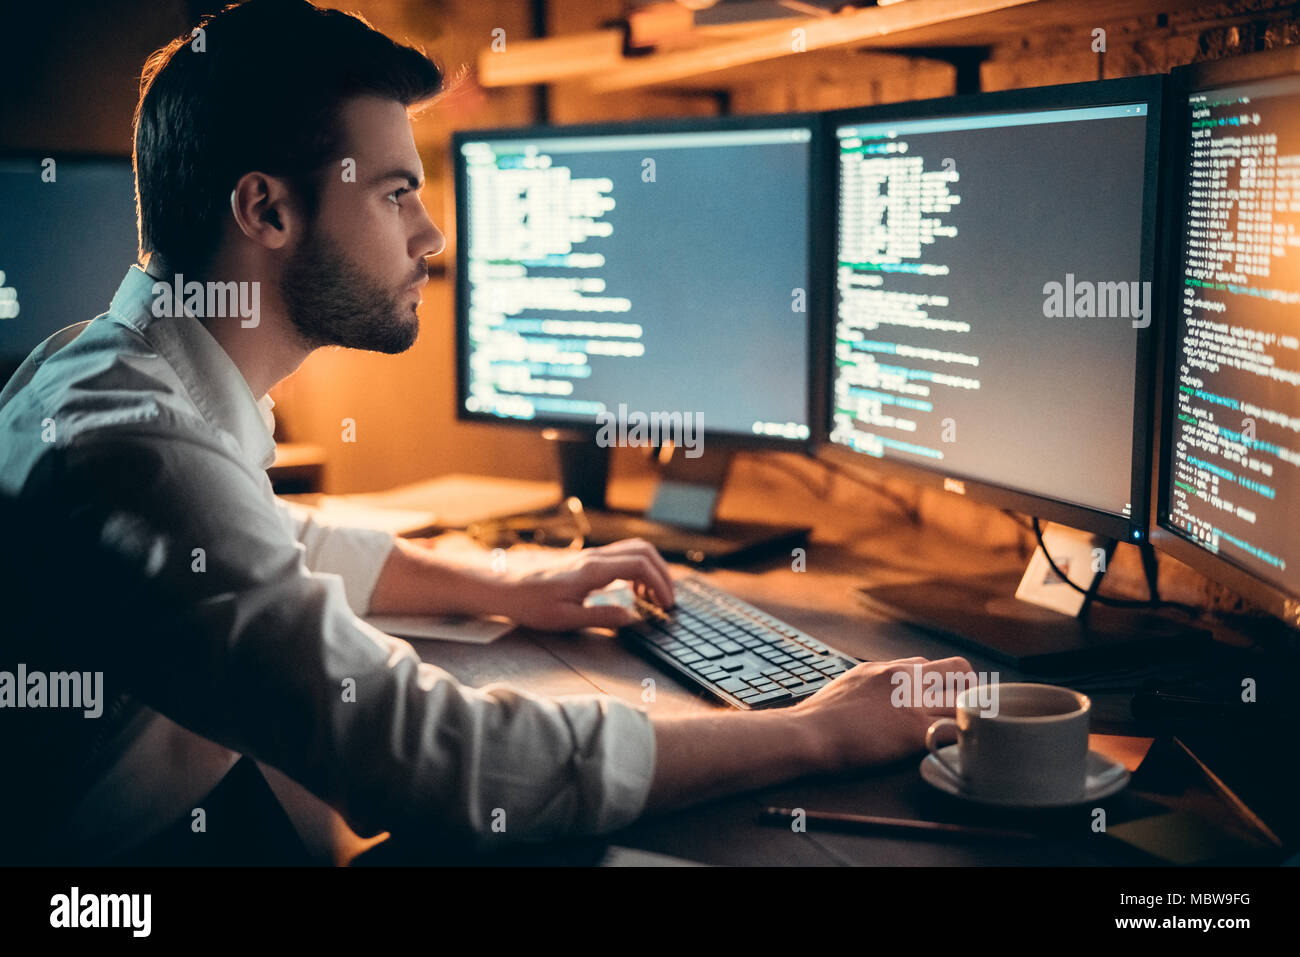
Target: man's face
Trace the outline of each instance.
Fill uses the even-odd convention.
[[[417,196],[424,176],[405,109],[399,102],[360,95],[345,101],[339,117],[346,158],[355,161],[325,170],[320,181],[318,212],[287,261],[280,286],[292,322],[310,347],[332,345],[392,354],[403,352],[413,344],[418,332],[417,308],[428,273],[425,258],[441,251],[446,243]]]

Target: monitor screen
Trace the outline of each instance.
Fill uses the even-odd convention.
[[[459,402],[461,416],[567,426],[595,422],[603,412],[694,413],[700,431],[801,443],[810,437],[810,249],[812,121],[789,115],[775,124],[739,128],[535,130],[461,134],[455,145],[458,174],[458,269]]]
[[[962,492],[969,481],[1110,516],[1110,526],[1136,523],[1146,512],[1135,426],[1145,414],[1141,340],[1153,317],[1150,255],[1154,225],[1150,147],[1159,142],[1147,97],[1066,107],[1044,92],[1041,107],[963,110],[953,101],[935,116],[895,109],[885,120],[870,112],[836,117],[832,127],[838,154],[838,217],[829,439],[831,443],[878,459],[938,473]]]
[[[137,260],[136,214],[132,168],[129,158],[0,158],[0,207],[5,221],[0,236],[0,363],[11,371],[36,345],[61,328],[105,313],[128,268]]]
[[[1227,561],[1287,594],[1300,595],[1300,160],[1300,75],[1190,92],[1184,114],[1186,145],[1178,268],[1179,294],[1174,301],[1165,403],[1168,438],[1164,445],[1162,526],[1209,553]]]

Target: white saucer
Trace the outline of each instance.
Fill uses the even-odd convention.
[[[1114,762],[1095,751],[1090,751],[1087,760],[1087,774],[1084,794],[1075,800],[1062,801],[1028,801],[1021,799],[1002,799],[982,797],[971,793],[951,775],[933,754],[927,755],[921,763],[920,770],[923,779],[933,787],[959,798],[981,804],[1004,807],[1034,808],[1065,807],[1100,800],[1116,793],[1126,786],[1130,778],[1128,770],[1121,764]],[[953,766],[960,767],[958,745],[954,744],[939,750]]]

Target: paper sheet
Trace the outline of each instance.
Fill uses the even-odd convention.
[[[481,618],[466,616],[380,615],[365,617],[366,622],[381,631],[401,638],[452,641],[475,644],[487,644],[501,637],[515,627],[513,623],[503,618]]]

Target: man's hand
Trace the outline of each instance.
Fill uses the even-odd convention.
[[[806,775],[844,772],[890,763],[923,751],[925,731],[935,719],[953,713],[951,707],[894,706],[894,676],[903,671],[914,681],[918,666],[922,676],[938,672],[947,681],[949,674],[969,674],[972,666],[962,657],[927,662],[922,657],[860,664],[796,706],[748,712],[725,712],[655,715],[656,751],[655,775],[646,807],[653,812],[672,810],[720,796],[765,787]]]
[[[835,771],[891,762],[923,750],[926,729],[938,718],[951,715],[954,710],[951,706],[929,708],[914,704],[899,706],[894,705],[895,673],[906,672],[911,680],[919,664],[922,683],[907,696],[910,701],[919,701],[926,676],[934,672],[942,676],[944,688],[952,686],[951,675],[971,673],[972,667],[967,660],[960,656],[931,661],[918,657],[882,662],[863,662],[788,711],[792,715],[800,715],[815,726],[817,735],[825,744],[828,770]]]
[[[669,609],[674,605],[673,585],[667,564],[654,547],[642,539],[628,539],[605,546],[587,549],[577,554],[572,562],[523,575],[506,584],[501,595],[501,607],[495,610],[526,627],[549,631],[568,631],[588,627],[620,628],[639,619],[635,612],[620,605],[600,605],[585,607],[584,602],[591,593],[621,579],[631,581],[636,595]]]

